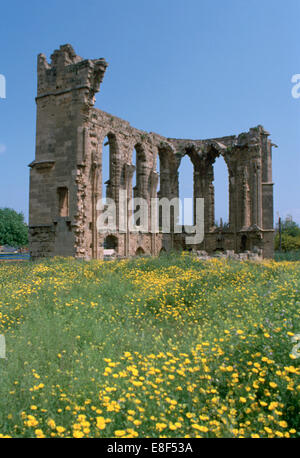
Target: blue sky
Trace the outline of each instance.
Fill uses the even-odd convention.
[[[278,148],[273,150],[273,179],[275,183],[275,218],[278,211],[283,218],[288,212],[300,223],[299,181],[300,177],[300,99],[293,99],[291,77],[300,71],[299,19],[300,15],[300,0],[145,0],[79,0],[20,1],[12,0],[1,4],[0,55],[0,74],[6,75],[7,99],[0,99],[0,207],[7,206],[28,213],[29,164],[34,158],[35,134],[36,57],[41,51],[48,56],[62,44],[71,43],[78,54],[85,58],[105,57],[109,64],[100,92],[97,96],[96,107],[128,120],[135,127],[171,137],[188,138],[206,138],[240,133],[261,123],[271,134],[271,138]],[[227,216],[226,173],[220,159],[216,165],[216,218]],[[191,192],[190,166],[186,160],[180,170],[181,195],[186,196]]]

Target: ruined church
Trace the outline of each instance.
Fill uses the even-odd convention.
[[[122,119],[95,108],[95,94],[99,91],[107,66],[105,59],[83,59],[75,53],[71,45],[63,45],[52,54],[50,64],[42,53],[38,57],[38,70],[36,141],[35,159],[30,163],[30,199],[29,222],[30,253],[33,258],[57,256],[69,256],[86,259],[102,259],[105,248],[113,248],[119,257],[129,257],[139,254],[158,255],[163,251],[197,249],[212,253],[219,251],[233,250],[238,253],[257,249],[266,259],[273,256],[274,237],[273,220],[272,145],[267,131],[260,125],[238,135],[201,140],[167,138],[155,133],[138,130]],[[204,240],[198,245],[189,247],[183,233],[175,233],[172,227],[169,233],[120,230],[118,226],[120,214],[119,201],[120,190],[126,190],[128,196],[140,197],[149,202],[154,197],[172,199],[179,196],[179,178],[178,171],[182,158],[186,155],[191,159],[193,170],[193,199],[204,198]],[[229,195],[229,220],[227,225],[219,226],[215,225],[214,192],[214,162],[220,155],[224,158],[228,171]],[[102,152],[105,139],[109,146],[109,179],[105,182],[107,196],[116,202],[116,230],[105,233],[97,231],[97,221],[100,211],[96,203],[102,196]],[[133,164],[133,154],[136,150],[136,164]],[[149,220],[153,217],[149,204]],[[132,184],[136,172],[136,186]]]

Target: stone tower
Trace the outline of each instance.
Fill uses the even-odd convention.
[[[69,45],[63,45],[51,55],[51,64],[47,63],[46,57],[41,53],[38,57],[38,87],[36,100],[37,106],[36,141],[36,152],[35,159],[30,165],[31,169],[30,178],[30,216],[29,220],[30,232],[30,248],[33,256],[51,256],[55,255],[70,256],[80,256],[80,248],[78,239],[80,235],[78,229],[83,223],[84,201],[83,197],[86,191],[79,182],[78,178],[85,161],[87,139],[86,134],[88,128],[90,111],[94,103],[94,94],[98,91],[107,66],[105,59],[89,60],[84,60],[75,54],[73,48]]]
[[[38,55],[38,73],[36,147],[35,159],[30,165],[30,210],[29,221],[30,253],[33,258],[60,255],[89,259],[103,257],[104,246],[114,248],[119,256],[124,257],[142,253],[155,255],[171,249],[188,249],[183,235],[173,233],[165,234],[139,230],[133,233],[127,228],[121,231],[119,224],[120,207],[119,196],[120,190],[126,191],[128,196],[141,197],[148,202],[155,197],[171,199],[178,196],[179,189],[178,170],[182,157],[188,155],[193,165],[194,199],[204,198],[204,240],[194,249],[204,249],[209,252],[228,250],[242,252],[256,248],[262,251],[264,257],[272,257],[274,240],[273,215],[272,148],[268,133],[260,125],[242,134],[203,140],[189,140],[169,138],[136,129],[126,121],[94,108],[94,96],[99,90],[107,65],[104,59],[84,60],[76,54],[69,44],[52,53],[50,65],[43,54]],[[226,227],[215,227],[213,163],[221,155],[227,164],[229,188],[229,221]],[[109,178],[106,184],[106,197],[113,199],[116,204],[117,223],[116,230],[102,234],[97,229],[97,219],[102,210],[97,208],[97,202],[102,196],[102,162],[103,144],[109,145]],[[136,174],[136,186],[133,187],[133,174]],[[136,150],[136,164],[133,164],[133,154]],[[160,174],[156,171],[160,162]],[[152,217],[149,209],[149,224]]]

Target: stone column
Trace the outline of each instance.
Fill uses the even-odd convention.
[[[248,169],[246,165],[243,167],[242,178],[242,209],[241,207],[242,213],[242,227],[246,229],[249,225],[249,194],[248,173]]]
[[[236,222],[236,178],[233,173],[229,172],[229,227],[231,231],[235,232],[237,223]]]
[[[214,225],[214,188],[213,183],[214,177],[213,168],[213,164],[206,161],[203,161],[199,167],[197,164],[196,169],[197,185],[200,184],[199,189],[195,190],[198,197],[204,198],[204,216],[205,220],[204,222],[205,232],[209,232]]]
[[[92,162],[91,171],[92,178],[91,182],[92,212],[92,222],[91,220],[92,228],[92,258],[97,260],[98,256],[98,241],[97,218],[97,203],[99,195],[98,191],[99,177],[99,164],[94,161]]]
[[[196,220],[196,199],[202,197],[201,192],[201,172],[199,168],[194,165],[194,172],[193,177],[194,175],[193,195],[194,199],[193,200],[193,223],[195,226]]]
[[[262,206],[261,183],[261,165],[260,160],[257,158],[253,160],[252,171],[253,171],[252,184],[251,200],[252,206],[252,218],[251,225],[256,225],[260,227],[262,226]]]
[[[257,172],[257,224],[261,229],[262,227],[262,184],[261,165],[261,161],[258,160],[256,164]]]

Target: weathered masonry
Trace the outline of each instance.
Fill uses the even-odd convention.
[[[38,55],[38,72],[36,150],[35,160],[30,164],[30,251],[33,258],[58,255],[82,258],[103,258],[104,247],[114,248],[119,256],[131,256],[142,253],[156,255],[165,250],[176,249],[188,249],[183,234],[143,233],[118,232],[102,234],[97,231],[96,223],[99,212],[97,202],[102,196],[102,151],[105,138],[109,146],[109,178],[106,184],[106,196],[115,200],[117,209],[117,225],[119,212],[119,189],[127,190],[128,196],[141,197],[148,200],[156,196],[171,199],[179,196],[178,169],[182,158],[187,154],[193,165],[194,199],[204,197],[205,237],[200,246],[192,247],[212,253],[217,250],[234,250],[238,252],[255,249],[262,250],[263,257],[273,257],[273,223],[272,144],[262,126],[251,128],[248,132],[225,137],[202,140],[175,139],[135,129],[126,121],[94,108],[94,96],[99,90],[107,65],[104,59],[84,60],[76,54],[70,45],[63,45],[52,54],[50,65],[43,54]],[[228,167],[229,187],[229,224],[224,227],[215,227],[213,162],[222,155]],[[136,150],[136,164],[133,166],[133,154]],[[133,176],[136,172],[136,184],[133,188]],[[160,165],[158,174],[157,169],[158,160]]]

